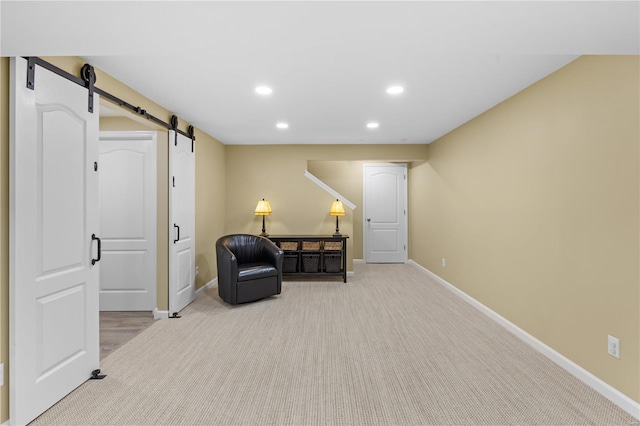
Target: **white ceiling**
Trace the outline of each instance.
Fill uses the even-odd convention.
[[[327,2],[115,1],[21,1],[4,1],[0,2],[1,28],[0,55],[5,56],[37,56],[72,55],[81,57],[179,116],[182,123],[188,122],[226,144],[385,143],[429,143],[584,54],[640,54],[640,3],[636,1],[534,1],[530,2],[440,1],[387,2],[377,1]],[[273,95],[264,98],[254,94],[255,85],[266,84],[273,88]],[[390,84],[403,84],[406,92],[393,98],[384,92]],[[277,121],[286,121],[291,126],[284,131],[274,127]],[[370,121],[379,121],[380,127],[371,131],[364,126]]]

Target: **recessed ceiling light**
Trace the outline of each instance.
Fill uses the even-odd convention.
[[[379,123],[375,122],[371,122],[366,124],[367,128],[372,129],[378,128],[379,127]]]
[[[270,87],[264,86],[259,86],[255,88],[255,92],[261,95],[269,95],[272,93],[272,89]]]
[[[402,86],[392,86],[387,89],[387,93],[393,95],[403,93],[404,89]]]
[[[280,122],[276,124],[276,127],[280,129],[286,129],[290,126],[288,124],[283,122]]]

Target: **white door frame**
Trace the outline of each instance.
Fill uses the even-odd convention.
[[[367,208],[366,195],[367,191],[366,174],[366,167],[394,166],[403,167],[405,175],[404,184],[402,189],[405,203],[405,214],[401,216],[404,220],[404,235],[403,235],[405,247],[403,261],[405,264],[408,260],[408,182],[408,163],[365,163],[363,165],[363,214],[362,219],[363,225],[363,261],[368,262],[367,255]]]
[[[109,240],[103,228],[103,264],[100,272],[104,273],[110,259],[109,254],[112,249],[128,250],[145,248],[144,269],[144,283],[137,290],[125,289],[121,292],[123,296],[128,292],[134,296],[131,301],[120,301],[114,296],[106,305],[102,279],[100,287],[100,310],[119,311],[153,311],[157,308],[157,161],[157,131],[100,131],[100,144],[106,141],[113,142],[122,141],[133,146],[138,142],[144,143],[148,141],[148,146],[136,146],[141,154],[145,153],[144,172],[144,185],[145,191],[143,204],[144,226],[144,236],[142,241],[137,238],[133,240]],[[101,219],[104,219],[104,205],[100,205]],[[104,171],[103,165],[101,163],[99,170]],[[102,147],[99,153],[102,154]]]

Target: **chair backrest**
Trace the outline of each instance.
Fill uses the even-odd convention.
[[[220,238],[216,244],[219,244],[231,251],[236,257],[238,263],[244,263],[259,262],[269,260],[264,252],[264,248],[266,244],[273,244],[271,241],[263,237],[249,234],[232,234]]]

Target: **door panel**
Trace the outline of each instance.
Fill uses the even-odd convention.
[[[375,190],[368,193],[370,203],[370,207],[376,215],[369,215],[374,216],[377,223],[385,223],[396,224],[399,222],[398,211],[398,205],[400,198],[400,177],[395,173],[390,173],[384,172],[375,172],[371,174],[370,183]]]
[[[191,266],[193,261],[191,255],[192,251],[188,248],[177,253],[177,257],[178,261],[177,264],[178,268],[177,275],[179,281],[177,288],[179,297],[183,292],[191,290],[190,289],[193,279],[191,271]]]
[[[101,270],[101,298],[105,292],[146,292],[147,288],[145,284],[145,266],[146,250],[129,250],[123,251],[112,250],[103,253],[103,264]],[[125,304],[119,307],[124,308]]]
[[[399,237],[397,229],[375,229],[371,234],[371,250],[373,253],[392,252],[396,252],[400,250],[399,243],[400,237]]]
[[[37,351],[38,356],[36,381],[40,381],[60,367],[72,361],[76,357],[82,355],[86,346],[84,323],[82,312],[85,307],[86,291],[86,285],[78,285],[50,295],[37,299]],[[60,316],[58,312],[68,312],[67,317]],[[60,335],[59,330],[65,330],[64,334]]]
[[[191,150],[193,145],[191,139],[170,130],[169,142],[170,148],[170,215],[170,227],[169,298],[169,305],[170,313],[178,312],[194,300],[195,296],[195,152]]]
[[[41,244],[38,251],[42,275],[80,266],[86,249],[84,238],[85,223],[84,218],[84,176],[86,172],[84,168],[85,154],[82,149],[78,149],[77,142],[84,139],[84,124],[81,118],[68,109],[57,105],[37,105],[38,128],[41,136],[37,143],[37,158],[41,165],[38,174],[36,191],[37,207],[38,240]],[[68,240],[69,244],[60,245],[60,240]],[[58,155],[66,151],[69,155]]]
[[[100,200],[103,255],[100,277],[100,311],[152,311],[156,306],[156,223],[157,217],[156,132],[100,132]]]
[[[34,91],[26,88],[27,62],[24,58],[12,58],[11,86],[10,233],[10,408],[12,423],[25,424],[32,420],[90,377],[91,371],[99,367],[98,277],[100,264],[92,265],[91,259],[97,257],[97,248],[90,235],[99,235],[98,208],[98,178],[93,166],[97,160],[98,114],[88,113],[87,90],[36,65]],[[97,107],[98,96],[94,94],[94,111]]]
[[[407,258],[406,248],[407,238],[406,231],[407,227],[406,206],[406,164],[372,164],[364,163],[364,222],[365,258],[366,262],[386,263],[405,262]]]
[[[145,195],[144,168],[145,153],[137,152],[133,149],[116,149],[110,146],[110,142],[101,140],[100,167],[100,191],[101,205],[105,206],[106,214],[101,219],[102,230],[105,237],[109,236],[130,239],[141,239],[145,237],[144,193]]]

